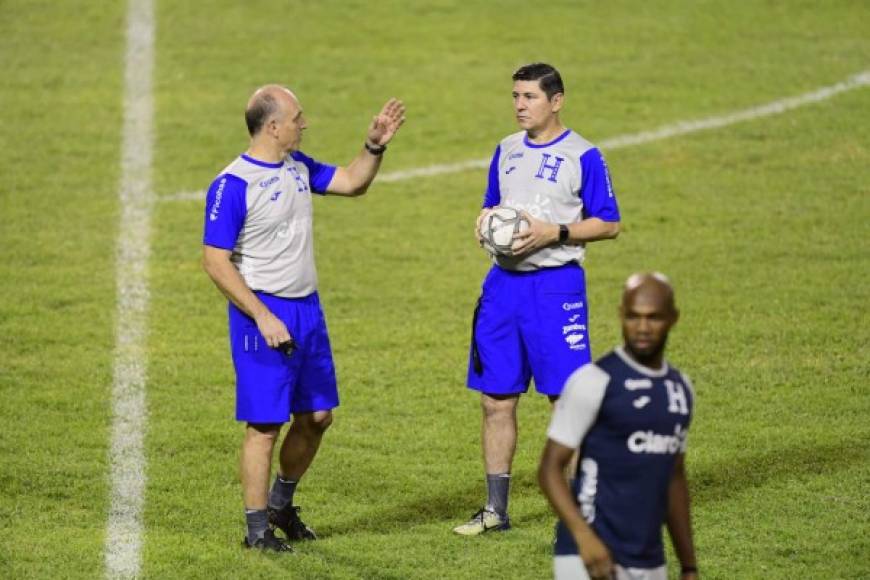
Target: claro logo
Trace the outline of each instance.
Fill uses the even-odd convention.
[[[218,187],[215,194],[215,200],[212,206],[209,216],[210,221],[216,221],[218,218],[223,192],[226,182],[226,178],[222,178],[219,183]]]
[[[637,431],[631,434],[627,440],[627,447],[632,453],[641,454],[675,454],[685,449],[687,431],[678,423],[675,427],[673,435],[663,435],[655,433],[652,431]]]

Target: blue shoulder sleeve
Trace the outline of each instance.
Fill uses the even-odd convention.
[[[620,215],[614,191],[612,185],[607,165],[599,149],[593,148],[584,153],[580,159],[582,182],[580,192],[580,196],[583,202],[583,219],[594,217],[609,222],[615,222],[620,221]]]
[[[490,164],[488,178],[487,188],[485,192],[483,207],[487,208],[499,205],[501,200],[499,182],[499,174],[498,169],[500,154],[500,144],[496,149]]]
[[[208,190],[205,207],[205,218],[203,244],[227,250],[233,250],[247,214],[247,206],[246,193],[248,184],[240,178],[231,174],[224,174],[217,177]]]
[[[319,162],[307,156],[299,151],[291,153],[291,157],[295,160],[301,162],[308,168],[309,174],[309,184],[313,192],[318,193],[326,193],[329,185],[336,171],[336,166]]]

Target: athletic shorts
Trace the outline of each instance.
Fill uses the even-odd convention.
[[[236,420],[253,423],[283,423],[289,421],[291,414],[327,410],[337,407],[339,403],[335,370],[326,324],[317,293],[301,298],[283,298],[257,291],[257,296],[287,327],[296,344],[296,350],[289,356],[278,350],[269,347],[253,319],[230,303],[228,309],[230,345],[236,374]]]
[[[579,555],[571,556],[555,556],[554,561],[554,580],[589,580],[590,577]],[[667,580],[667,570],[665,565],[655,568],[642,568],[624,567],[615,563],[612,578],[616,580]]]
[[[592,359],[590,355],[584,270],[574,262],[562,266],[527,272],[511,272],[494,265],[483,282],[482,291],[474,317],[467,380],[470,389],[493,395],[512,395],[526,392],[533,377],[537,392],[558,397],[569,375]]]

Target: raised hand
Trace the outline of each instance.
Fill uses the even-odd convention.
[[[383,107],[379,114],[372,118],[372,122],[368,128],[367,139],[370,144],[377,146],[382,146],[388,144],[405,120],[405,108],[403,102],[395,98],[391,98]]]

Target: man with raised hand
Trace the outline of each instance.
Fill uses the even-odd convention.
[[[665,361],[664,353],[669,331],[678,319],[672,286],[664,275],[655,273],[631,275],[625,286],[620,312],[625,345],[572,373],[555,407],[539,469],[539,484],[560,518],[556,533],[554,569],[556,580],[605,579],[630,580],[667,580],[661,525],[666,524],[681,565],[681,580],[696,580],[698,576],[691,528],[690,499],[685,468],[685,453],[695,394],[688,378]],[[565,477],[565,469],[579,447],[579,462],[571,490]]]
[[[527,391],[532,377],[537,391],[553,400],[558,397],[569,374],[590,360],[585,274],[582,266],[586,243],[618,236],[620,216],[606,163],[598,148],[562,124],[560,116],[566,93],[559,72],[549,64],[535,63],[521,67],[513,75],[513,99],[515,118],[521,130],[501,140],[492,158],[485,197],[476,228],[479,243],[479,224],[490,208],[501,205],[520,210],[531,226],[516,236],[511,256],[493,256],[494,263],[484,281],[474,318],[467,378],[468,388],[480,392],[482,413],[482,444],[488,501],[465,523],[454,528],[455,533],[468,536],[509,529],[508,503],[512,464],[517,444],[517,407],[520,395]]]
[[[229,335],[236,378],[236,419],[247,423],[241,451],[241,478],[247,526],[243,547],[282,552],[292,551],[286,541],[274,534],[272,527],[282,530],[288,540],[315,539],[315,533],[301,521],[293,501],[296,486],[315,456],[339,400],[330,343],[318,295],[313,246],[312,193],[358,196],[364,194],[378,171],[386,147],[404,121],[404,105],[391,98],[369,124],[363,148],[347,166],[338,167],[317,161],[303,154],[299,148],[307,124],[298,98],[284,86],[268,85],[257,90],[247,103],[245,118],[250,137],[249,148],[222,171],[209,188],[205,211],[203,266],[209,276],[228,300]],[[278,472],[270,493],[269,483],[272,454],[283,424],[289,422],[293,418],[280,446]]]

